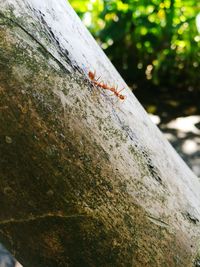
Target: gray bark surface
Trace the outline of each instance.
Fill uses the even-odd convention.
[[[0,221],[0,240],[16,257],[25,266],[36,267],[49,266],[98,266],[171,267],[175,266],[186,267],[198,266],[199,262],[200,223],[200,183],[198,179],[185,164],[165,139],[155,125],[149,120],[148,116],[104,54],[84,27],[70,6],[63,0],[48,1],[30,0],[7,0],[0,2],[0,199],[1,206]],[[94,86],[88,77],[88,71],[95,71],[103,81],[121,88],[125,86],[123,93],[127,97],[125,101],[118,100],[108,92]]]

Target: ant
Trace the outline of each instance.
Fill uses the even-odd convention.
[[[102,82],[98,82],[98,81],[100,78],[100,77],[96,79],[95,80],[96,72],[93,72],[89,71],[88,75],[92,82],[99,87],[103,89],[108,90],[114,93],[114,95],[115,95],[121,100],[125,100],[126,98],[127,97],[119,93],[121,92],[121,91],[125,89],[126,88],[124,88],[119,91],[117,91],[117,86],[116,89],[113,85],[113,87],[111,87],[108,85]]]
[[[125,100],[126,98],[127,97],[119,93],[125,89],[126,88],[124,88],[119,91],[117,91],[117,86],[116,88],[114,87],[109,87],[109,90],[113,92],[115,96],[116,95],[120,100]]]
[[[92,73],[94,72],[89,71],[88,75],[92,82],[96,85],[100,87],[102,87],[101,83],[100,83],[97,81],[101,78],[100,77],[96,79],[95,80],[96,72]],[[106,89],[108,88],[103,88]]]

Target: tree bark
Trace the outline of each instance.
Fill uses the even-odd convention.
[[[186,267],[199,266],[200,218],[200,182],[185,164],[158,130],[114,68],[82,24],[68,3],[63,0],[48,1],[30,0],[7,0],[0,2],[0,199],[1,206],[0,221],[0,239],[23,265],[32,267],[57,266],[98,266],[171,267],[175,266]],[[123,102],[108,92],[94,86],[88,77],[88,71],[95,71],[105,83],[126,89],[122,92],[127,97]]]

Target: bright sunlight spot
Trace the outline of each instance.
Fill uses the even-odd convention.
[[[200,13],[199,13],[196,18],[196,24],[198,32],[200,33]]]

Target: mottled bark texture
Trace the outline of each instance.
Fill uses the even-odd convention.
[[[30,0],[6,0],[0,2],[0,199],[1,206],[0,221],[0,240],[16,257],[24,266],[35,267],[76,266],[129,267],[171,267],[175,266],[186,267],[199,266],[200,218],[200,184],[198,180],[163,137],[159,131],[150,121],[146,113],[127,87],[123,92],[127,97],[124,102],[92,85],[87,74],[89,70],[96,70],[97,74],[106,82],[123,86],[124,82],[92,38],[85,29],[72,9],[64,0],[44,1]]]

